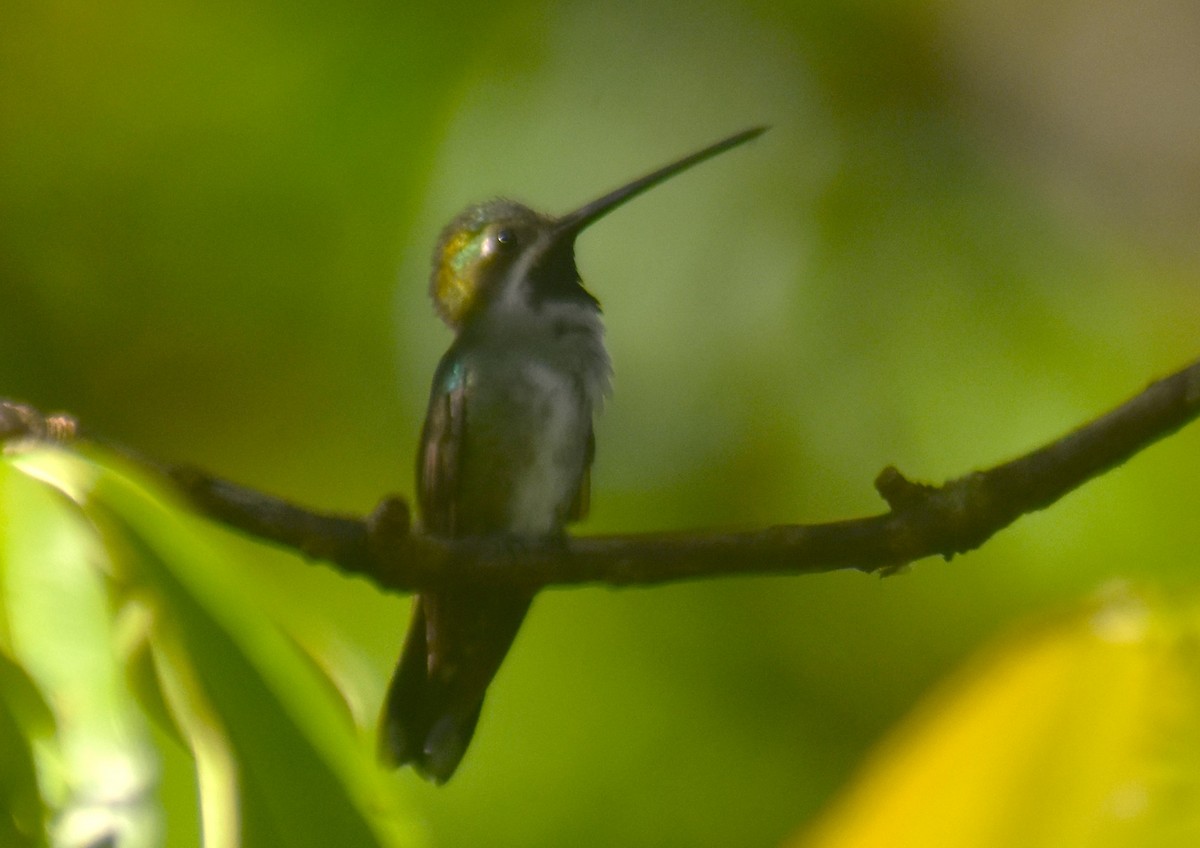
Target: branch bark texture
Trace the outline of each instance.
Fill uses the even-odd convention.
[[[728,575],[807,574],[849,569],[886,574],[930,555],[948,558],[977,548],[1021,516],[1049,506],[1090,479],[1100,475],[1200,416],[1200,365],[1197,361],[1070,433],[1017,459],[934,486],[912,482],[891,466],[882,470],[874,484],[890,509],[878,515],[829,523],[780,526],[742,533],[685,532],[577,537],[531,548],[493,539],[447,541],[415,532],[406,502],[396,496],[385,497],[369,517],[323,514],[188,468],[157,464],[138,456],[134,459],[167,477],[199,512],[224,525],[371,580],[386,590],[409,592],[439,587],[473,585],[522,586],[532,589],[580,584],[645,585]],[[80,429],[68,415],[43,416],[29,406],[0,400],[0,440],[73,441]]]

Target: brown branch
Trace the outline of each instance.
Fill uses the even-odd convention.
[[[932,554],[948,558],[975,549],[1022,515],[1045,508],[1090,479],[1107,471],[1200,415],[1200,364],[1199,360],[1065,436],[1015,460],[935,486],[913,483],[889,466],[874,484],[891,509],[881,515],[823,524],[782,526],[744,533],[689,532],[579,537],[537,547],[518,547],[498,540],[445,541],[412,531],[407,505],[399,497],[387,497],[368,518],[318,513],[193,470],[138,461],[168,477],[200,513],[237,530],[330,563],[348,573],[365,576],[387,590],[410,591],[449,585],[518,585],[533,588],[589,583],[644,585],[723,575],[804,574],[846,569],[887,573]],[[0,443],[22,437],[56,441],[73,441],[78,429],[68,416],[44,417],[28,406],[0,401]]]

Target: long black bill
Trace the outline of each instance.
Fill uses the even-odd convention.
[[[572,238],[583,229],[622,204],[664,181],[697,164],[751,140],[766,131],[769,127],[761,126],[740,132],[638,179],[601,197],[562,217],[555,228],[556,242],[563,238]]]

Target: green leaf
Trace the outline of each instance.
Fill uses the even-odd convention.
[[[125,687],[122,663],[114,644],[114,623],[102,569],[107,566],[93,529],[75,505],[41,481],[6,468],[0,480],[0,497],[7,522],[4,543],[3,595],[12,655],[44,699],[55,720],[52,725],[36,717],[36,703],[14,673],[5,676],[6,697],[21,699],[13,715],[24,713],[43,802],[53,811],[52,843],[58,846],[87,846],[106,842],[128,848],[158,844],[158,810],[153,795],[157,771],[139,710]],[[53,735],[38,732],[53,728]]]
[[[34,760],[32,728],[44,730],[54,727],[49,709],[24,671],[6,653],[0,652],[0,845],[27,848],[46,845],[44,824],[48,816],[38,789]]]
[[[414,843],[414,829],[404,827],[368,745],[356,733],[335,688],[306,657],[253,600],[262,590],[227,554],[215,550],[193,527],[189,516],[168,506],[170,500],[135,476],[61,452],[23,459],[21,466],[52,475],[63,490],[72,493],[101,528],[111,550],[123,550],[126,590],[150,611],[149,639],[164,701],[197,758],[206,845],[234,845],[239,831],[246,846],[387,846]]]

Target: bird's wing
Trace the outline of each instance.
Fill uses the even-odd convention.
[[[458,491],[461,478],[461,466],[466,424],[466,377],[464,365],[448,354],[438,366],[422,433],[417,469],[418,497],[424,531],[449,538],[456,535]]]
[[[451,777],[471,740],[486,690],[518,630],[533,597],[528,591],[458,588],[422,592],[416,600],[408,638],[388,692],[381,721],[380,752],[383,761],[395,765],[412,762],[421,773],[440,783]],[[424,531],[448,538],[459,536],[470,516],[460,516],[467,419],[467,374],[462,364],[451,352],[442,360],[435,377],[417,459],[418,494]]]

